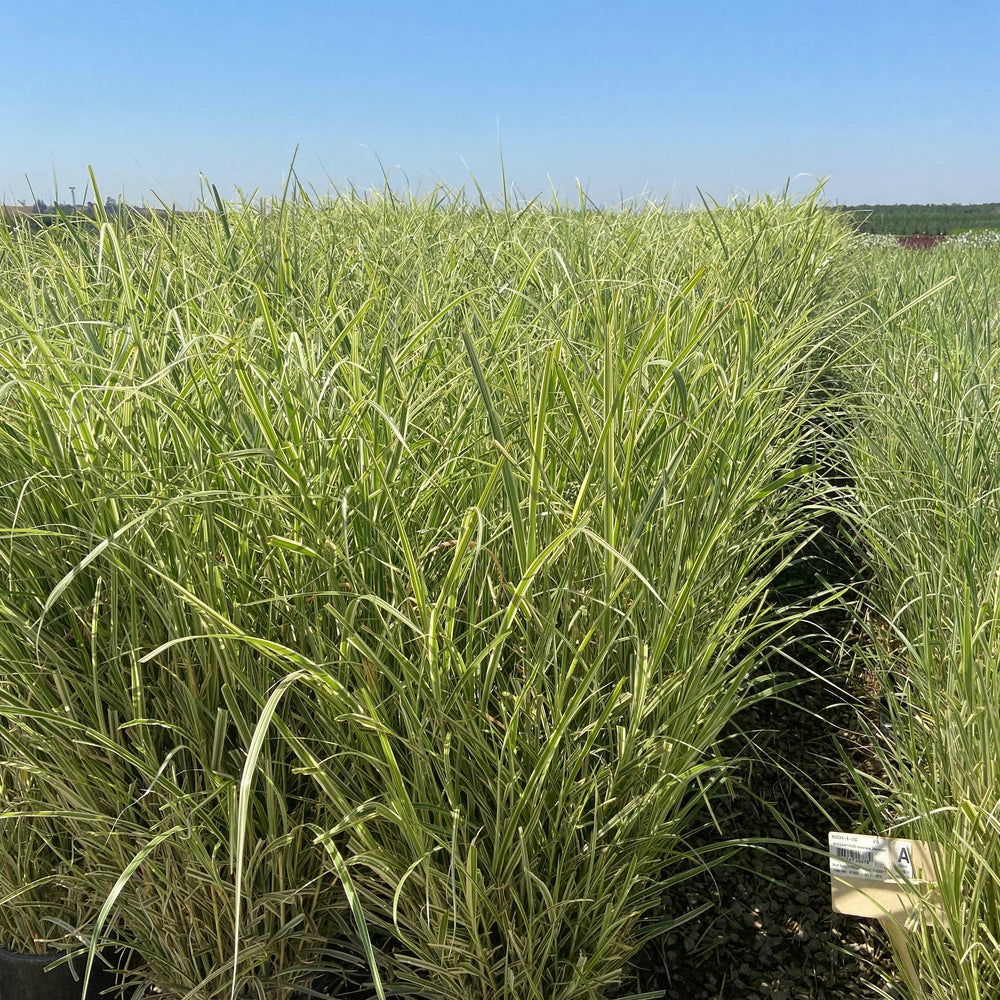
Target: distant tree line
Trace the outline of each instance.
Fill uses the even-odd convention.
[[[167,209],[131,206],[112,197],[107,197],[102,210],[92,202],[75,205],[55,203],[49,205],[40,199],[30,204],[0,205],[0,223],[24,227],[31,231],[37,231],[48,226],[67,223],[96,224],[106,218],[123,217],[127,222],[142,217],[155,217],[165,221],[175,213]]]
[[[1000,228],[1000,203],[986,203],[982,204],[872,205],[838,206],[838,210],[848,213],[860,231],[865,233],[894,235],[898,236],[947,234],[985,228]]]

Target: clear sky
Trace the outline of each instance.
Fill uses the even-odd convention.
[[[427,190],[436,182],[500,192],[498,124],[508,182],[522,195],[572,194],[578,181],[598,203],[645,195],[683,205],[697,198],[696,186],[723,202],[734,194],[806,188],[828,175],[827,197],[842,202],[1000,202],[1000,5],[994,0],[847,0],[791,2],[519,2],[292,2],[51,0],[44,4],[0,4],[0,199],[30,199],[26,174],[37,196],[51,202],[55,172],[61,200],[82,199],[91,164],[103,195],[124,193],[131,202],[158,196],[185,207],[195,204],[202,173],[228,198],[236,191],[277,193],[297,145],[297,175],[321,191],[333,185],[381,186],[383,165],[393,186]]]

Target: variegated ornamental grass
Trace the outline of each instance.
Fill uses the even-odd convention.
[[[17,893],[23,843],[38,835],[73,863],[58,872],[71,901],[55,916],[67,926],[136,947],[139,977],[181,997],[262,996],[308,980],[318,966],[343,968],[345,981],[430,998],[575,998],[600,996],[644,939],[659,897],[696,865],[682,838],[701,818],[704,792],[727,770],[716,739],[732,716],[764,689],[792,612],[768,600],[771,581],[805,538],[821,485],[809,458],[835,333],[856,311],[842,279],[844,230],[816,204],[765,203],[702,216],[475,207],[439,192],[424,201],[379,197],[232,205],[157,221],[130,217],[0,236],[0,570],[6,582],[0,603],[0,731],[7,819],[23,832],[3,845],[3,892]],[[42,900],[5,925],[6,944],[30,944]]]
[[[1000,354],[997,349],[1000,264],[994,248],[955,243],[922,255],[870,250],[860,262],[862,278],[877,286],[872,297],[876,324],[849,355],[853,423],[844,440],[856,485],[851,503],[873,573],[866,604],[870,641],[858,647],[863,665],[885,690],[889,721],[888,736],[881,741],[879,780],[856,775],[875,827],[936,844],[935,863],[946,920],[933,928],[924,922],[911,936],[911,949],[923,983],[922,996],[936,1000],[958,996],[984,1000],[1000,993],[1000,564]]]

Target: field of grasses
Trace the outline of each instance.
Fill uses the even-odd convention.
[[[937,843],[946,925],[917,931],[915,957],[927,997],[995,997],[1000,989],[1000,472],[1000,364],[992,343],[1000,267],[994,247],[941,247],[925,252],[859,244],[841,219],[812,200],[755,204],[696,214],[475,206],[446,194],[404,200],[386,195],[224,206],[175,218],[66,219],[43,229],[0,228],[0,945],[19,952],[119,945],[131,949],[128,983],[187,1000],[304,995],[309,986],[351,997],[411,996],[428,1000],[572,1000],[620,995],[629,957],[665,929],[654,920],[663,896],[721,853],[692,851],[686,834],[705,822],[732,766],[719,737],[744,710],[785,683],[789,640],[822,604],[848,603],[858,628],[837,669],[883,685],[892,724],[872,731],[870,765],[854,774],[870,831],[898,831]],[[789,602],[776,586],[832,509],[848,524],[870,585],[863,593],[823,591]]]

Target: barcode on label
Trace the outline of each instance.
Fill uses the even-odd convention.
[[[874,856],[872,851],[858,850],[839,846],[834,848],[834,853],[836,857],[858,864],[871,865],[874,863]]]

